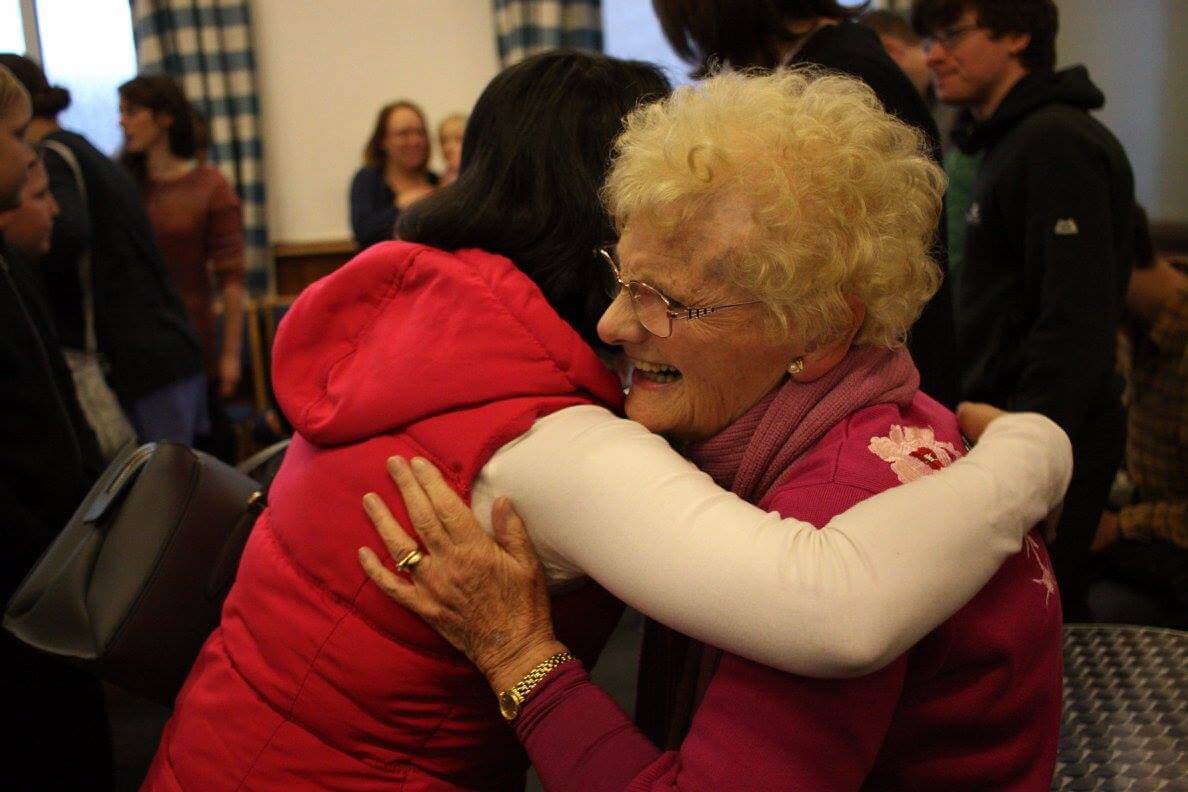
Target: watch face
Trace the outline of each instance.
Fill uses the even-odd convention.
[[[505,720],[510,721],[514,720],[519,714],[521,706],[520,702],[513,692],[509,690],[499,693],[498,700],[501,714]]]

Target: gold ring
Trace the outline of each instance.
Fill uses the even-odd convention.
[[[417,549],[415,548],[408,553],[396,564],[395,569],[401,572],[411,572],[422,559],[424,555]]]

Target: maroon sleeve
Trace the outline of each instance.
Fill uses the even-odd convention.
[[[907,666],[906,655],[875,674],[849,680],[818,680],[786,674],[727,655],[680,751],[659,752],[602,689],[592,683],[579,663],[569,663],[550,676],[526,704],[515,728],[545,788],[552,790],[589,790],[593,792],[619,792],[623,790],[742,789],[858,789],[874,764],[896,708]]]
[[[661,756],[661,752],[643,735],[607,693],[591,682],[581,663],[574,661],[559,668],[548,677],[526,703],[515,725],[517,734],[529,754],[544,788],[551,790],[622,790]]]
[[[244,236],[241,203],[234,189],[220,172],[212,168],[212,185],[210,201],[207,248],[218,285],[222,287],[228,282],[243,281],[246,275],[244,256]]]
[[[908,663],[905,655],[877,673],[856,679],[821,680],[787,674],[731,655],[725,655],[680,751],[662,752],[652,745],[605,692],[591,682],[579,663],[569,663],[550,676],[527,703],[515,727],[546,789],[554,790],[760,789],[765,788],[826,789],[858,788],[874,764],[899,701]],[[832,484],[780,488],[770,502],[782,515],[822,522],[871,494],[859,488]]]

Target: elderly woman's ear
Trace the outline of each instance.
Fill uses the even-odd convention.
[[[826,374],[845,357],[851,346],[866,317],[866,306],[854,295],[847,294],[843,296],[850,310],[851,318],[842,335],[835,341],[794,359],[789,369],[792,378],[798,382],[810,382]]]

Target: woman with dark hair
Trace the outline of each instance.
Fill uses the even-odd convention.
[[[866,5],[844,6],[836,0],[652,0],[665,35],[675,52],[695,67],[694,75],[704,76],[715,62],[737,68],[771,69],[801,65],[813,65],[858,78],[873,89],[884,109],[923,132],[931,144],[934,158],[940,163],[939,130],[924,100],[897,64],[888,56],[876,33],[852,21]],[[928,302],[908,338],[908,347],[920,372],[923,391],[952,409],[958,403],[958,390],[951,293],[947,278]],[[947,277],[947,228],[940,222],[932,255]]]
[[[426,117],[419,106],[409,100],[399,100],[383,107],[377,116],[372,134],[364,150],[364,166],[354,175],[350,190],[350,219],[355,240],[361,248],[393,238],[395,225],[400,212],[416,201],[431,193],[438,186],[438,177],[428,169],[430,147]]]
[[[22,56],[3,54],[0,59],[24,84],[33,99],[33,117],[28,126],[28,139],[42,149],[53,195],[60,208],[49,253],[42,259],[41,268],[63,348],[86,350],[84,291],[80,266],[89,255],[91,276],[85,290],[91,293],[98,350],[108,364],[107,377],[142,441],[163,440],[192,443],[195,435],[206,431],[209,421],[201,353],[183,306],[169,281],[136,185],[127,172],[78,134],[61,128],[56,116],[69,105],[69,91],[49,84],[39,65]]]
[[[374,538],[359,498],[371,490],[395,500],[396,488],[381,467],[384,458],[424,456],[437,462],[453,488],[486,520],[499,493],[526,504],[540,481],[583,515],[533,519],[553,591],[552,616],[573,654],[593,662],[621,607],[583,575],[614,581],[616,596],[654,615],[665,615],[713,644],[798,672],[837,676],[883,663],[955,611],[1020,544],[1029,522],[1045,512],[1068,467],[1061,441],[1044,419],[1013,417],[973,455],[978,458],[872,500],[874,510],[840,517],[820,533],[798,520],[781,520],[730,496],[639,424],[616,417],[624,399],[620,382],[595,353],[598,319],[610,303],[608,269],[593,250],[617,235],[598,198],[625,115],[669,91],[655,66],[580,53],[547,53],[530,58],[498,74],[481,95],[468,122],[459,178],[402,216],[399,241],[376,245],[302,293],[279,328],[273,355],[277,400],[297,431],[242,558],[219,628],[210,637],[180,694],[148,779],[147,789],[291,788],[294,783],[322,788],[509,789],[522,785],[526,763],[481,674],[411,611],[393,607],[357,564],[354,550]],[[928,515],[957,492],[970,511],[943,522],[926,543],[908,547],[870,524],[935,524]],[[838,575],[813,575],[822,595],[787,581],[787,566],[770,563],[774,547],[798,568],[840,569]],[[890,557],[912,573],[870,572],[866,559]],[[622,514],[632,489],[649,502],[646,516]],[[402,571],[433,560],[419,550],[393,560]],[[722,617],[740,601],[764,604]],[[578,544],[587,549],[582,567],[570,560]],[[740,600],[720,596],[724,585],[743,592]]]
[[[174,79],[166,75],[141,75],[119,86],[120,125],[126,140],[120,159],[137,179],[154,235],[172,282],[181,297],[202,344],[207,375],[215,397],[228,398],[235,392],[242,371],[241,354],[245,293],[244,239],[240,201],[233,187],[216,167],[201,161],[205,146],[202,120]],[[215,288],[222,300],[224,321],[221,345],[217,343],[214,310]]]

